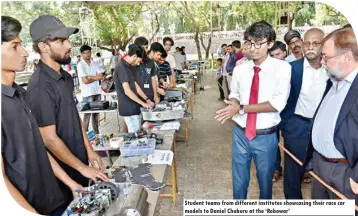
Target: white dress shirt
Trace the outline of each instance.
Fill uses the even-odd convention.
[[[262,64],[258,66],[262,69],[259,73],[259,86],[258,103],[269,102],[278,112],[257,113],[256,129],[266,129],[278,125],[281,120],[279,113],[284,109],[289,95],[290,90],[291,68],[290,64],[285,61],[273,58],[268,55]],[[241,105],[249,105],[250,94],[252,81],[254,74],[254,64],[253,60],[251,60],[235,67],[233,73],[233,78],[231,84],[231,92],[228,98],[235,98],[239,101]],[[242,115],[238,114],[233,116],[233,120],[242,127],[246,128],[247,114]]]
[[[95,81],[91,83],[87,84],[83,83],[82,79],[80,78],[87,76],[95,76],[100,73],[101,73],[105,72],[99,68],[97,64],[93,61],[91,60],[90,66],[89,64],[88,64],[83,60],[82,60],[78,63],[77,67],[80,84],[81,92],[82,97],[86,97],[101,94],[101,90],[100,88],[99,81]]]
[[[344,80],[339,82],[332,80],[332,86],[323,100],[315,118],[312,131],[312,141],[314,149],[324,156],[328,158],[344,158],[342,154],[336,149],[334,142],[334,137],[335,129],[338,117],[345,99],[357,74],[358,69],[357,69],[344,79]]]
[[[307,59],[304,59],[303,70],[302,85],[301,89],[295,110],[295,114],[308,118],[313,118],[315,112],[323,96],[324,91],[327,83],[328,78],[326,70],[323,66],[317,70],[312,67],[309,63]]]
[[[230,53],[226,53],[223,60],[223,73],[222,73],[225,78],[226,76],[227,78],[228,74],[226,70],[226,68],[229,58],[230,60]]]

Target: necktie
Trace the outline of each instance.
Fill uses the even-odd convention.
[[[255,66],[254,67],[254,74],[251,87],[249,102],[249,104],[257,104],[258,102],[259,81],[259,77],[258,73],[262,70],[259,67]],[[250,140],[251,141],[256,135],[256,127],[257,113],[248,113],[247,118],[246,126],[245,130],[245,134],[249,141]]]

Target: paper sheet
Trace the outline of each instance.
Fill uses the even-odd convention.
[[[165,123],[161,126],[160,130],[179,130],[180,126],[180,125],[179,121],[172,121],[174,122],[169,122]]]
[[[168,150],[156,150],[155,149],[154,154],[148,155],[146,163],[157,164],[166,164],[171,166],[173,161],[173,155],[174,155],[172,151]]]

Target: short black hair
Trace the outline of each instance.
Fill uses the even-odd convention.
[[[81,57],[81,55],[77,55],[77,57]]]
[[[174,42],[172,38],[168,37],[164,37],[166,38],[163,38],[163,44],[164,46],[166,42],[169,41],[170,41],[172,47],[173,45],[174,47]]]
[[[269,51],[271,52],[277,50],[277,49],[281,49],[283,52],[287,52],[286,46],[283,42],[279,41],[275,41],[275,42],[272,47]]]
[[[222,62],[224,60],[222,58],[218,58],[217,61]]]
[[[182,46],[181,49],[185,49],[185,46]]]
[[[232,46],[236,47],[237,48],[241,48],[241,42],[238,40],[236,40],[232,42]]]
[[[227,44],[222,44],[221,47],[222,48],[225,46],[227,46]]]
[[[227,45],[227,47],[232,47],[232,44],[228,44],[230,45]]]
[[[132,56],[135,55],[139,58],[144,58],[145,56],[145,50],[140,46],[135,45],[131,47],[128,52],[128,56]]]
[[[97,57],[101,57],[101,55],[98,51],[96,54]]]
[[[15,39],[17,37],[18,37],[22,29],[22,27],[19,21],[11,17],[7,16],[1,16],[1,42],[8,42]]]
[[[161,57],[165,58],[163,59],[167,58],[168,55],[167,52],[162,52],[161,55]]]
[[[83,53],[85,51],[89,51],[87,50],[91,51],[92,49],[89,45],[85,44],[80,47],[80,52]]]
[[[180,48],[181,47],[177,47],[175,48],[176,50]]]
[[[145,37],[139,37],[134,40],[134,44],[138,46],[144,46],[148,45],[149,42],[148,41]]]
[[[249,37],[252,37],[252,40],[257,41],[264,40],[262,39],[267,39],[268,42],[272,42],[276,40],[276,35],[275,31],[271,25],[268,22],[264,21],[258,21],[260,22],[256,22],[246,29],[244,35],[244,40],[248,40]]]
[[[160,53],[167,52],[163,49],[165,48],[158,42],[154,42],[150,45],[150,48],[149,52],[153,51],[154,52],[162,52]]]

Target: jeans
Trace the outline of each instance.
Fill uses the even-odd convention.
[[[84,119],[83,119],[85,130],[88,131],[90,118],[92,114],[92,127],[95,133],[98,134],[99,134],[99,114],[97,113],[93,113],[91,114],[84,114]],[[91,103],[89,102],[100,101],[101,99],[101,95],[92,95],[94,96],[83,97],[83,101]]]
[[[127,126],[128,130],[128,133],[135,133],[140,131],[141,129],[141,115],[134,115],[130,116],[125,116],[123,117]]]
[[[238,125],[235,125],[233,129],[232,158],[233,191],[234,199],[246,199],[248,188],[250,181],[250,174],[251,160],[253,157],[257,171],[257,175],[260,191],[259,199],[272,199],[272,180],[274,172],[274,166],[275,166],[278,144],[276,133],[265,135],[259,135],[250,141],[246,138],[244,131],[240,129]]]
[[[220,98],[223,99],[225,98],[224,91],[222,87],[223,83],[223,78],[222,76],[219,80],[218,78],[218,85],[220,93]]]
[[[280,148],[278,148],[277,153],[277,157],[275,165],[275,171],[278,171],[281,175],[282,173],[281,159]],[[277,131],[277,137],[279,143],[280,140],[280,134],[278,129]]]

